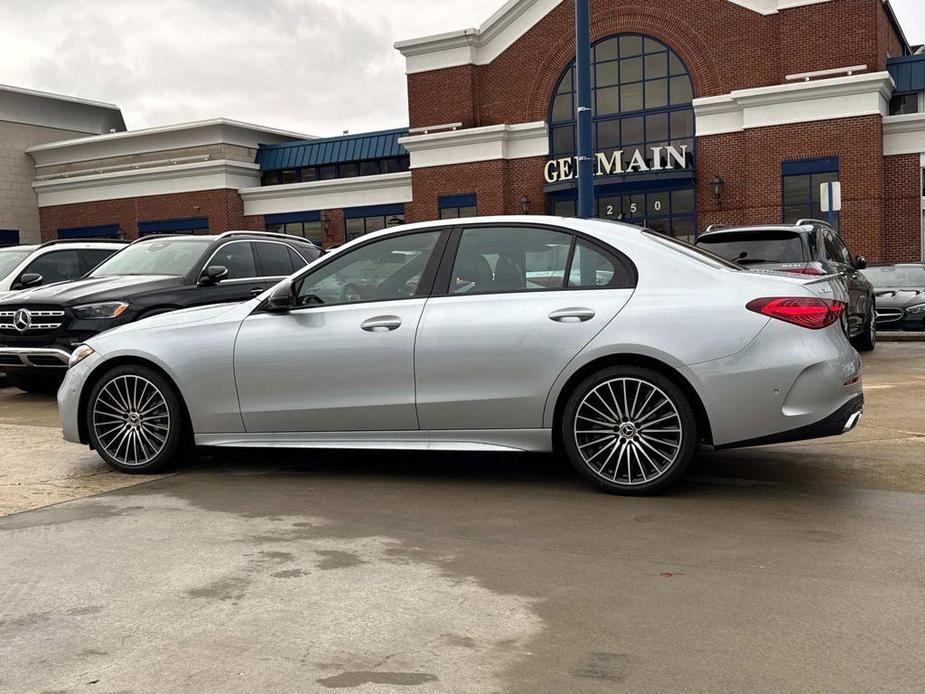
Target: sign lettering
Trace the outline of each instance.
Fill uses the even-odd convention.
[[[604,176],[628,173],[684,169],[689,168],[688,145],[660,146],[650,148],[651,159],[646,160],[642,149],[635,149],[624,167],[624,150],[616,150],[609,153],[600,152],[596,154],[595,176]],[[577,172],[577,156],[547,160],[544,170],[544,177],[547,183],[554,183],[573,179]]]

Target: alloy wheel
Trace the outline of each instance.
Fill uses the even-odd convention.
[[[623,377],[605,381],[591,389],[578,405],[573,424],[575,444],[586,466],[596,475],[606,481],[622,485],[635,486],[648,484],[661,477],[671,469],[680,455],[684,433],[681,417],[675,404],[665,392],[654,384],[639,378]]]
[[[141,376],[128,374],[115,377],[101,388],[93,405],[92,424],[99,445],[115,461],[127,467],[135,467],[144,465],[155,459],[165,448],[170,432],[171,420],[166,398],[159,388],[149,380]]]

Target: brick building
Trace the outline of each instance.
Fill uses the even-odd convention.
[[[821,216],[820,185],[839,181],[844,206],[833,218],[854,251],[874,260],[922,259],[925,149],[925,56],[913,51],[885,0],[648,0],[640,4],[591,0],[597,212],[689,239],[711,223],[759,223]],[[195,124],[32,147],[43,236],[98,233],[115,225],[128,237],[148,231],[271,229],[309,236],[330,245],[393,223],[480,214],[539,213],[574,214],[576,203],[573,3],[567,0],[511,0],[480,27],[396,43],[407,65],[409,128],[318,140],[251,126],[246,138],[226,121],[221,134],[193,145],[182,140],[207,126]],[[159,140],[156,147],[129,146],[145,140]]]

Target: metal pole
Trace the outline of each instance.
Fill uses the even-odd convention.
[[[833,185],[830,181],[827,185],[828,187],[828,223],[830,227],[834,228],[834,189]]]
[[[589,18],[590,10],[590,0],[575,0],[576,30],[576,84],[577,130],[578,208],[578,217],[583,218],[590,218],[594,216],[594,202],[592,124],[591,56]]]

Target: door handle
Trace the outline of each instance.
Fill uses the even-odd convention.
[[[594,310],[588,308],[578,307],[571,307],[557,310],[550,313],[548,317],[554,321],[562,323],[576,323],[588,321],[595,316]]]
[[[380,333],[392,331],[400,327],[401,323],[401,319],[397,316],[391,315],[384,315],[371,318],[363,322],[360,327],[364,331]]]
[[[261,294],[265,291],[264,288],[258,287],[250,289],[250,295],[255,298]]]

